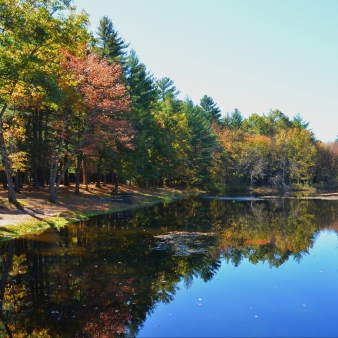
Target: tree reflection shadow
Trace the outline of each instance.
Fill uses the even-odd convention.
[[[50,229],[38,236],[31,236],[0,244],[2,277],[0,294],[2,302],[2,336],[27,337],[132,337],[137,335],[148,315],[154,312],[158,303],[170,303],[176,296],[179,281],[188,289],[196,277],[206,281],[211,280],[221,266],[221,257],[236,267],[246,258],[252,263],[267,262],[272,267],[278,267],[291,258],[300,263],[314,243],[319,230],[330,227],[336,229],[338,208],[335,202],[289,200],[251,203],[195,199],[160,205],[137,212],[129,219],[118,219],[109,215],[96,217],[88,221],[70,225],[60,230]],[[182,243],[177,238],[173,246],[167,246],[165,250],[157,250],[159,237],[173,239],[165,236],[172,234],[187,234]],[[195,236],[212,231],[212,236]]]

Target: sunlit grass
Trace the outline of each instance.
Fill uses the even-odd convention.
[[[69,221],[66,218],[52,217],[50,218],[46,218],[43,220],[35,220],[21,223],[13,225],[4,226],[0,227],[0,240],[6,240],[10,238],[16,237],[31,233],[37,234],[43,231],[48,228],[52,227],[58,229],[66,225]]]

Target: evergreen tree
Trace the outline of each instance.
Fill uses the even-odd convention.
[[[158,99],[158,93],[153,75],[148,72],[145,65],[141,63],[134,50],[132,50],[129,55],[126,62],[125,71],[125,75],[127,87],[131,98],[132,104],[133,109],[140,111],[149,111],[154,104]]]
[[[169,78],[168,77],[164,77],[164,78],[157,80],[156,82],[160,95],[160,100],[163,101],[165,100],[168,95],[169,95],[173,98],[176,99],[177,97],[180,93],[180,91],[176,89],[175,85],[174,87],[174,82]]]
[[[243,117],[240,111],[236,108],[235,109],[229,116],[229,113],[227,113],[222,122],[224,126],[224,127],[228,127],[231,129],[239,130],[242,126],[243,121]]]
[[[293,117],[292,123],[293,127],[300,129],[307,129],[310,123],[305,121],[300,115],[300,113],[297,114],[297,115]]]
[[[125,151],[124,167],[119,168],[128,176],[131,176],[148,184],[149,181],[157,181],[159,177],[158,167],[156,161],[156,153],[161,147],[161,137],[158,135],[160,127],[156,122],[154,114],[158,100],[158,93],[153,75],[148,72],[145,65],[139,61],[135,51],[132,50],[128,57],[125,68],[125,79],[132,103],[132,121],[133,127],[136,132],[134,140],[134,150]]]
[[[210,123],[207,119],[202,108],[198,106],[195,106],[191,100],[187,99],[183,104],[184,110],[188,120],[188,125],[191,136],[191,150],[189,154],[188,161],[191,176],[190,180],[193,184],[201,186],[210,183],[211,179],[210,174],[210,170],[213,165],[213,153],[217,144],[216,136],[212,131]]]
[[[109,63],[110,62],[119,61],[124,63],[127,53],[125,50],[130,45],[127,43],[120,37],[118,32],[114,28],[112,21],[105,15],[100,21],[99,26],[97,32],[97,39],[96,46],[94,47],[97,51],[102,57],[107,57]]]
[[[202,108],[206,117],[211,123],[215,123],[220,124],[221,111],[220,110],[215,103],[212,98],[206,95],[204,95],[202,99],[200,101],[200,105]]]

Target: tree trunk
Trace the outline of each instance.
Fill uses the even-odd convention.
[[[114,192],[117,193],[118,193],[118,188],[119,178],[116,174],[115,179],[115,185]]]
[[[104,175],[103,173],[104,177],[104,185],[108,184],[107,183],[107,176],[105,168],[104,171]]]
[[[80,191],[79,188],[80,182],[81,168],[82,156],[80,155],[78,155],[77,161],[76,176],[76,180],[75,193],[76,195],[80,195]]]
[[[70,186],[69,177],[69,171],[67,166],[63,180],[63,185],[66,186]],[[68,159],[68,155],[66,154],[64,159],[64,163],[67,163]]]
[[[33,147],[34,151],[33,158],[33,182],[33,188],[37,188],[39,187],[38,182],[38,169],[37,165],[38,157],[38,146],[37,121],[37,117],[38,113],[35,111],[33,111],[32,125],[33,131]]]
[[[44,110],[43,110],[38,113],[37,120],[38,124],[37,126],[38,134],[37,132],[38,138],[38,157],[37,155],[39,167],[38,168],[38,182],[39,186],[45,187],[44,176],[43,157],[43,145],[44,147],[43,140],[43,118]]]
[[[55,203],[57,198],[58,190],[65,173],[68,168],[70,163],[70,159],[69,158],[66,164],[65,162],[64,168],[57,180],[56,180],[58,169],[58,159],[54,162],[51,161],[50,170],[50,183],[49,188],[50,194],[49,198],[50,202]]]
[[[1,151],[3,162],[5,169],[8,187],[8,198],[9,202],[13,203],[17,203],[16,195],[13,182],[12,175],[12,170],[10,160],[8,157],[7,150],[5,144],[3,133],[2,123],[2,119],[0,119],[0,143]]]
[[[45,116],[44,132],[43,147],[43,157],[42,164],[43,162],[42,176],[43,184],[44,186],[48,184],[47,169],[47,152],[48,144],[47,146],[48,134],[48,111],[46,111]]]
[[[101,165],[100,160],[97,165],[97,180],[96,187],[101,188],[101,183],[100,185],[101,179]]]
[[[88,183],[89,183],[88,173],[87,170],[86,160],[84,157],[83,162],[83,182],[85,185],[86,186],[85,190],[88,191],[89,191]]]
[[[58,178],[57,180],[57,176],[59,167],[60,158],[60,155],[62,152],[63,141],[64,140],[60,139],[55,141],[54,149],[53,149],[51,157],[50,166],[50,174],[49,191],[50,193],[49,198],[50,202],[55,203],[59,187],[61,183],[65,173],[69,166],[71,160],[69,157],[65,164],[63,169]],[[58,146],[58,150],[56,154],[56,151],[56,150]]]

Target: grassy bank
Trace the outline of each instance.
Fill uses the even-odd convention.
[[[74,222],[85,219],[91,216],[124,210],[137,209],[159,203],[168,202],[187,197],[198,193],[194,190],[160,189],[151,189],[147,190],[132,186],[121,185],[120,192],[134,192],[134,203],[130,204],[116,203],[111,200],[110,195],[113,187],[108,185],[98,188],[93,184],[89,186],[89,191],[85,191],[85,186],[81,187],[81,193],[79,196],[75,195],[73,187],[61,187],[57,203],[53,204],[48,201],[48,189],[44,188],[36,189],[25,187],[18,196],[18,203],[14,205],[7,202],[7,197],[5,193],[0,193],[0,240],[6,240],[27,234],[39,233],[50,227],[61,227],[70,222]]]

